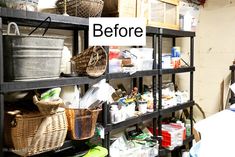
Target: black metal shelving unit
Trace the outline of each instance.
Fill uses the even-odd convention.
[[[123,128],[143,122],[143,121],[152,119],[153,123],[153,135],[157,140],[157,135],[161,136],[161,119],[164,114],[173,113],[179,110],[190,107],[191,119],[191,127],[192,125],[192,118],[194,101],[193,100],[193,73],[195,69],[193,62],[194,46],[194,39],[195,33],[191,32],[171,30],[148,26],[146,30],[148,36],[152,37],[153,57],[154,61],[153,70],[139,71],[131,75],[128,73],[108,73],[108,71],[102,76],[98,78],[92,78],[84,76],[82,77],[61,78],[44,80],[24,81],[4,82],[3,60],[3,35],[1,30],[0,41],[0,115],[0,156],[4,156],[3,149],[4,104],[4,94],[9,92],[39,89],[56,87],[60,86],[77,85],[86,85],[95,83],[104,78],[108,80],[128,78],[132,79],[134,86],[138,78],[140,82],[138,86],[142,85],[141,81],[144,76],[152,76],[152,82],[154,111],[135,117],[131,118],[119,123],[113,124],[108,123],[108,105],[103,105],[103,126],[105,129],[105,138],[103,141],[104,146],[109,149],[110,141],[110,132],[119,128]],[[29,12],[4,8],[0,8],[0,29],[2,29],[4,24],[13,21],[22,26],[35,26],[42,22],[46,17],[51,16],[51,22],[50,27],[56,29],[64,29],[73,31],[73,55],[78,54],[78,42],[79,42],[77,33],[80,31],[84,31],[84,48],[88,47],[88,19],[76,17],[34,12]],[[160,99],[162,96],[162,76],[165,74],[172,74],[172,80],[175,84],[175,76],[179,73],[190,73],[190,99],[187,103],[179,104],[177,106],[166,109],[162,109],[162,99],[157,100],[156,96],[157,90]],[[190,37],[190,66],[177,69],[162,69],[162,64],[156,64],[162,62],[161,57],[157,58],[157,53],[160,57],[162,53],[162,41],[164,37],[173,38],[173,46],[175,46],[175,39],[181,37]],[[72,141],[66,141],[64,145],[60,150],[65,150],[70,148],[74,145]],[[189,139],[188,137],[185,142],[192,141],[193,137],[192,135]],[[157,126],[159,131],[158,135],[156,131]],[[164,149],[161,148],[160,154]]]
[[[50,28],[57,29],[61,29],[73,31],[73,53],[74,55],[78,53],[78,32],[81,31],[88,32],[88,19],[76,17],[69,17],[60,15],[43,13],[33,12],[24,11],[6,8],[0,8],[0,29],[3,30],[3,25],[9,22],[16,22],[20,26],[32,26],[34,27],[40,24],[46,17],[51,17]],[[4,94],[9,92],[29,90],[55,87],[72,85],[91,84],[96,82],[107,76],[102,76],[96,79],[87,77],[81,77],[63,78],[42,80],[28,81],[24,81],[4,82],[4,74],[3,67],[4,63],[3,54],[3,33],[1,30],[0,41],[0,117],[0,156],[4,156],[4,150],[8,150],[3,148],[3,141],[4,119]],[[61,148],[55,151],[50,152],[46,155],[53,153],[54,154],[61,153],[62,151],[70,149],[74,146],[74,142],[70,140],[64,142],[64,144]],[[84,41],[84,48],[88,43],[87,37]]]
[[[117,129],[124,128],[140,123],[146,120],[152,119],[153,123],[153,135],[156,140],[157,136],[161,136],[161,120],[163,115],[172,113],[186,108],[190,108],[191,131],[193,127],[192,118],[194,101],[193,100],[193,73],[195,70],[193,59],[194,57],[194,38],[195,34],[194,32],[180,31],[165,29],[158,28],[154,27],[147,27],[147,35],[152,37],[153,58],[154,62],[153,66],[153,70],[145,71],[139,71],[132,75],[130,75],[127,73],[116,73],[108,74],[107,78],[110,80],[114,79],[133,78],[141,78],[145,76],[152,76],[152,83],[154,103],[154,112],[145,114],[138,117],[134,117],[118,123],[114,124],[108,124],[106,130],[105,130],[108,134],[112,131]],[[162,98],[162,75],[168,74],[172,74],[172,80],[175,84],[175,75],[179,73],[190,73],[190,99],[188,102],[166,109],[162,109],[162,101],[160,98],[158,101],[158,107],[157,104],[156,94],[158,90],[158,97]],[[175,46],[175,42],[176,38],[189,37],[190,39],[190,65],[187,67],[183,67],[176,69],[162,69],[162,64],[156,64],[162,62],[161,57],[157,58],[156,55],[161,56],[162,54],[162,41],[164,37],[173,38],[173,46]],[[172,152],[161,147],[160,148],[159,155],[162,156],[166,155],[166,153]],[[191,137],[187,137],[183,144],[191,143],[193,139],[193,135],[189,136]],[[155,131],[158,126],[158,133]],[[138,85],[142,87],[142,82]],[[161,146],[161,140],[159,137],[160,144]],[[109,144],[109,139],[107,141]],[[180,147],[175,148],[179,149]]]
[[[113,124],[109,124],[107,128],[106,127],[106,131],[111,131],[122,128],[126,128],[126,127],[141,123],[142,122],[146,120],[155,118],[159,116],[159,112],[158,111],[154,111],[152,112],[146,113],[142,115],[137,117],[133,117],[126,120],[125,121]]]
[[[164,109],[162,109],[162,99],[158,99],[158,109],[159,113],[158,122],[158,134],[161,138],[162,128],[161,126],[162,122],[162,117],[163,115],[172,113],[172,116],[175,116],[175,111],[181,110],[186,108],[190,108],[190,112],[191,132],[191,136],[186,139],[183,143],[183,145],[187,143],[192,144],[193,136],[193,131],[192,133],[193,127],[193,107],[194,103],[193,98],[193,74],[195,70],[194,63],[194,42],[195,32],[184,31],[165,29],[161,28],[159,29],[158,40],[158,56],[162,56],[162,50],[163,44],[162,42],[163,38],[172,38],[172,46],[176,46],[176,39],[179,38],[190,38],[190,63],[188,67],[183,67],[176,69],[162,69],[162,68],[161,64],[158,64],[158,69],[160,70],[160,74],[158,76],[158,97],[161,98],[162,96],[162,75],[167,74],[171,74],[172,78],[172,81],[175,85],[175,77],[177,73],[189,73],[190,75],[190,83],[189,81],[190,87],[189,91],[190,97],[190,98],[188,102],[181,104],[177,104],[179,105],[170,108]],[[162,147],[161,146],[161,140],[160,138],[159,143],[160,143],[159,156],[164,156],[167,154],[165,153],[169,153],[172,151],[167,150]],[[158,58],[158,63],[162,63],[161,57]],[[176,148],[172,150],[173,152]]]

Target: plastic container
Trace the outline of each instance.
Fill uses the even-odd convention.
[[[127,105],[125,110],[126,112],[126,114],[127,118],[132,117],[135,115],[135,106],[136,106],[134,102],[132,103]]]
[[[135,55],[137,58],[138,59],[152,59],[153,57],[153,49],[151,48],[134,48],[130,49],[131,54]]]
[[[136,70],[139,71],[148,70],[152,70],[153,68],[153,59],[134,59],[133,62],[135,68],[136,66]]]
[[[123,60],[117,59],[112,59],[110,60],[109,61],[109,73],[117,73],[122,71],[121,65],[122,61]]]
[[[177,146],[181,146],[183,143],[184,138],[185,140],[185,128],[179,125],[179,124],[172,123],[170,124],[163,124],[162,127],[162,146],[169,149],[173,149]],[[154,133],[153,132],[153,128],[149,128],[150,132]],[[158,130],[157,131],[158,133]]]
[[[147,112],[147,101],[138,101],[138,110],[143,114]]]
[[[143,59],[142,62],[142,70],[152,70],[153,68],[153,59]]]
[[[172,68],[171,59],[171,55],[162,55],[162,68],[164,69],[168,69]]]

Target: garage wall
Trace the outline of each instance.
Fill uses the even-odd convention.
[[[230,66],[235,58],[235,0],[207,0],[207,1],[204,7],[202,7],[200,11],[199,22],[196,32],[195,47],[195,62],[196,70],[195,74],[194,93],[195,91],[194,97],[197,103],[202,106],[207,116],[208,116],[217,112],[221,109],[221,101],[222,97],[221,94],[223,90],[222,86],[224,80],[224,97],[226,97],[227,93],[230,76],[229,66]],[[180,81],[183,86],[182,81]]]

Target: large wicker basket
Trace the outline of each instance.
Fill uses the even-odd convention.
[[[106,70],[107,66],[107,53],[103,47],[99,46],[93,46],[95,47],[91,47],[83,51],[83,52],[76,56],[72,57],[71,61],[75,63],[75,69],[78,74],[87,75],[94,77],[98,77],[102,75]]]
[[[65,13],[65,7],[66,9],[66,13],[71,16],[86,17],[84,18],[93,17],[99,17],[101,16],[104,4],[103,0],[66,0],[66,4],[65,5],[64,0],[58,0],[56,4],[57,6],[58,11],[61,13]]]
[[[96,124],[99,112],[102,110],[100,109],[93,110],[83,109],[66,109],[66,114],[68,121],[68,137],[74,140],[82,140],[92,138],[90,137],[94,136]]]
[[[59,108],[56,114],[49,116],[44,116],[40,113],[35,111],[34,112],[30,111],[24,112],[18,110],[10,111],[6,112],[6,116],[5,125],[4,131],[5,145],[15,153],[22,156],[29,156],[41,153],[55,149],[60,147],[63,145],[67,132],[67,121],[64,109]]]

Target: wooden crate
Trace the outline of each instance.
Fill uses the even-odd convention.
[[[179,0],[138,0],[138,2],[137,3],[141,5],[137,5],[137,16],[135,17],[144,17],[146,18],[146,22],[148,26],[153,26],[165,28],[174,29],[178,30],[179,28]]]
[[[104,0],[104,6],[102,14],[103,17],[136,17],[137,0]]]
[[[179,29],[179,0],[104,0],[104,7],[103,11],[102,16],[109,17],[144,17],[146,20],[146,24],[149,26],[153,26],[166,28],[175,29]]]

